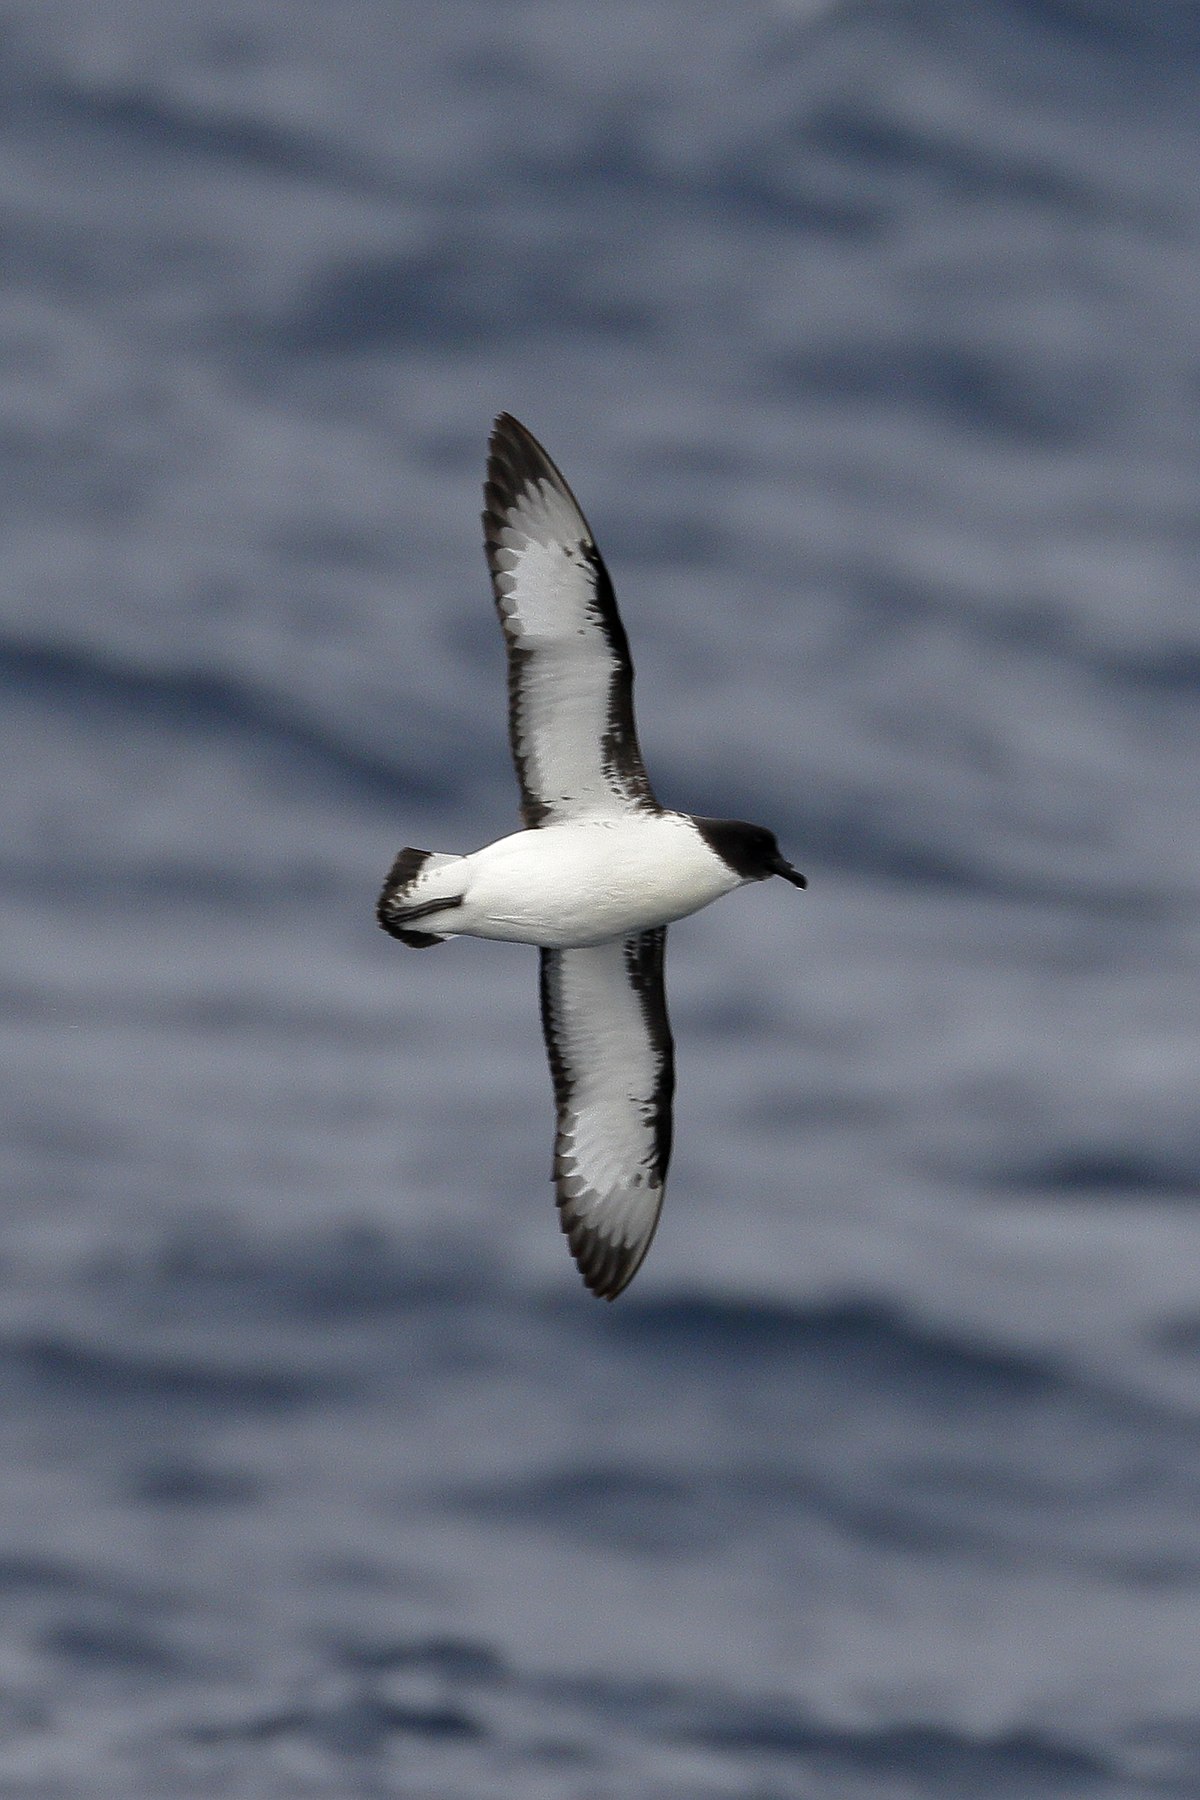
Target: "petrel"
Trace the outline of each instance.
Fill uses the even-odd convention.
[[[379,925],[410,948],[431,947],[460,934],[539,946],[541,1015],[556,1105],[553,1177],[562,1228],[587,1288],[611,1302],[629,1285],[648,1252],[661,1211],[672,1138],[673,1048],[664,990],[665,927],[747,883],[778,875],[802,889],[806,879],[785,860],[771,831],[744,821],[693,816],[663,808],[651,788],[638,748],[632,703],[633,665],[610,579],[580,506],[555,464],[523,424],[502,412],[491,431],[483,517],[485,548],[507,653],[510,745],[520,788],[523,829],[465,856],[403,848],[387,876],[377,907]]]

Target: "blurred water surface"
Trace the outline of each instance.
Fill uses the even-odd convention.
[[[41,0],[5,10],[0,121],[0,752],[4,1210],[0,1236],[0,1762],[8,1795],[846,1797],[1200,1795],[1200,1166],[1197,913],[1199,27],[1184,0],[927,0],[825,7],[599,0],[271,6],[246,0]],[[466,850],[512,827],[501,657],[478,541],[484,437],[501,406],[542,436],[582,496],[615,577],[638,662],[642,746],[669,803],[769,821],[812,887],[753,889],[672,930],[671,996],[679,1050],[678,1148],[662,1233],[633,1291],[613,1310],[583,1295],[560,1240],[547,1183],[550,1119],[530,952],[469,942],[410,957],[375,929],[374,892],[400,843]]]

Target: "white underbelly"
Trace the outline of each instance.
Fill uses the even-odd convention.
[[[551,948],[583,947],[683,918],[741,884],[684,820],[667,817],[552,826],[502,839],[467,858],[464,902],[445,924],[457,934],[532,943]]]

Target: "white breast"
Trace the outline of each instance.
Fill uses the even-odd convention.
[[[582,947],[685,917],[741,885],[740,879],[706,844],[685,815],[666,814],[550,825],[504,838],[465,859],[459,870],[466,876],[464,900],[453,919],[454,933],[533,943],[552,948]]]

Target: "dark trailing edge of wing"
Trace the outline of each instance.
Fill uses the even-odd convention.
[[[644,1116],[654,1132],[654,1163],[651,1183],[659,1189],[659,1211],[643,1243],[632,1247],[613,1244],[587,1228],[583,1222],[568,1215],[572,1198],[563,1191],[564,1164],[561,1141],[570,1121],[573,1092],[572,1075],[559,1046],[555,973],[558,958],[565,953],[541,950],[539,987],[544,1037],[556,1106],[556,1130],[553,1174],[562,1229],[587,1289],[611,1303],[623,1292],[640,1269],[655,1236],[670,1159],[673,1133],[674,1049],[666,1005],[664,977],[666,927],[656,927],[624,940],[625,967],[641,1008],[658,1067],[654,1091],[644,1108]]]
[[[665,976],[665,951],[667,928],[663,926],[647,930],[624,941],[625,960],[632,986],[638,997],[652,1046],[659,1059],[659,1075],[649,1112],[655,1128],[655,1165],[660,1183],[665,1183],[673,1142],[674,1049],[666,1003]]]
[[[592,575],[594,615],[612,654],[612,670],[601,758],[605,771],[615,776],[619,790],[647,811],[662,812],[650,785],[638,745],[632,695],[634,672],[628,640],[617,606],[613,584],[579,503],[565,478],[539,442],[512,414],[498,414],[490,438],[482,520],[486,556],[503,628],[505,624],[496,589],[500,535],[525,491],[543,482],[561,491],[580,515],[585,535],[574,545],[564,547],[569,555],[573,549]],[[505,628],[508,668],[510,748],[520,787],[522,823],[529,829],[542,824],[552,810],[528,785],[519,739],[522,704],[522,683],[533,652],[516,643]]]

